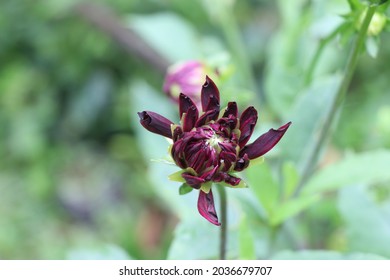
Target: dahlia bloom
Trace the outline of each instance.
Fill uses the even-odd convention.
[[[291,123],[289,122],[277,129],[271,129],[251,143],[247,145],[256,124],[258,116],[255,108],[250,106],[239,115],[236,102],[229,102],[226,109],[220,112],[220,96],[218,88],[207,75],[201,90],[201,113],[191,98],[181,92],[179,99],[179,106],[180,124],[176,124],[162,116],[156,113],[148,111],[139,112],[140,122],[143,127],[152,132],[172,139],[173,143],[170,150],[171,155],[176,165],[182,169],[179,173],[182,181],[193,189],[199,190],[198,205],[198,210],[201,215],[210,222],[216,225],[220,225],[215,209],[211,186],[212,182],[221,183],[233,187],[240,187],[241,179],[232,174],[243,170],[249,166],[250,161],[263,155],[272,149],[279,141],[287,130]]]

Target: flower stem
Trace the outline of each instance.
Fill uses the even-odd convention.
[[[241,37],[241,35],[238,24],[234,15],[233,7],[227,6],[225,10],[221,12],[221,27],[224,34],[226,40],[232,52],[234,60],[239,70],[236,74],[240,75],[241,81],[250,90],[257,93],[257,86],[256,81],[246,48]]]
[[[336,115],[336,113],[344,99],[349,85],[356,67],[358,58],[366,36],[369,25],[377,7],[377,5],[371,5],[368,9],[361,27],[353,46],[348,59],[343,78],[341,82],[335,97],[325,118],[323,126],[320,129],[318,137],[315,143],[309,153],[308,159],[304,167],[301,179],[296,190],[295,195],[298,195],[302,189],[304,185],[311,175],[317,163],[320,151],[332,125]]]
[[[220,230],[220,249],[219,253],[220,257],[220,260],[225,260],[226,258],[226,254],[227,234],[227,197],[225,188],[226,187],[218,185],[217,188],[220,198],[220,218],[221,223]]]
[[[330,34],[326,37],[320,40],[319,44],[307,70],[306,73],[304,81],[305,86],[309,85],[311,83],[315,69],[321,56],[323,52],[323,51],[328,43],[333,40],[340,31],[340,30],[343,26],[342,25],[338,28],[337,28]]]
[[[267,258],[269,258],[271,257],[274,250],[275,245],[277,236],[281,228],[281,225],[276,225],[278,226],[271,226],[270,229],[270,236],[267,251]]]

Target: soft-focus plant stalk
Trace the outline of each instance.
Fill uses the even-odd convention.
[[[304,81],[304,85],[307,86],[312,82],[313,75],[316,67],[321,56],[327,44],[334,39],[339,32],[342,27],[342,25],[341,25],[337,28],[331,33],[326,37],[320,40],[319,44],[313,57],[311,60],[310,64],[306,73]]]
[[[269,258],[271,257],[274,250],[275,245],[277,237],[278,234],[281,228],[281,225],[277,225],[275,226],[271,226],[270,229],[270,235],[268,245],[267,257]]]
[[[220,198],[220,219],[221,223],[220,230],[220,247],[219,254],[220,260],[225,260],[226,258],[226,254],[227,234],[227,197],[225,187],[221,185],[216,185]]]
[[[343,101],[357,64],[357,61],[366,37],[368,28],[372,18],[377,8],[376,4],[369,6],[361,27],[352,48],[348,59],[343,78],[341,82],[335,97],[332,103],[323,125],[320,130],[317,140],[310,151],[308,158],[304,167],[301,179],[296,190],[295,195],[298,195],[302,189],[304,185],[311,175],[315,166],[316,166],[321,149],[328,134],[335,118],[337,111],[340,107]]]
[[[247,54],[245,45],[242,43],[243,41],[240,30],[235,18],[233,9],[233,5],[225,5],[223,10],[220,15],[220,25],[221,27],[227,42],[233,54],[233,58],[238,68],[238,73],[246,87],[253,92],[257,92],[257,87],[254,76],[250,61]]]

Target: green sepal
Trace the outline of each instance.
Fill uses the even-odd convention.
[[[260,156],[262,157],[259,157],[255,159],[250,160],[250,164],[249,166],[251,167],[264,163],[265,159],[264,156]]]
[[[172,165],[176,165],[174,161],[173,161],[171,157],[165,157],[167,158],[155,159],[151,159],[151,162],[162,163]]]
[[[200,190],[207,194],[210,192],[212,184],[211,182],[207,182],[207,183],[201,185],[201,186]]]
[[[184,170],[180,170],[176,172],[175,172],[168,176],[168,179],[172,181],[185,183],[185,179],[181,176],[181,174],[186,171]]]
[[[184,124],[185,117],[187,114],[187,113],[183,113],[181,117],[180,122],[180,123],[183,128]]]
[[[184,183],[180,186],[179,190],[179,194],[182,195],[184,195],[191,192],[194,189],[188,185],[189,184]]]
[[[236,135],[238,140],[239,139],[240,139],[241,134],[241,130],[238,128],[234,128],[236,129],[233,129],[231,133]],[[238,119],[237,125],[239,128],[239,121]]]
[[[182,182],[182,183],[186,182],[184,178],[180,175],[185,172],[192,174],[191,175],[197,176],[197,174],[193,168],[189,167],[188,168],[179,170],[180,171],[175,172],[168,176],[168,178],[172,181],[178,182]]]

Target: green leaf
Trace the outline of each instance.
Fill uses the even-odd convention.
[[[271,225],[275,226],[280,224],[287,220],[289,218],[293,216],[306,209],[316,202],[319,201],[320,197],[321,196],[312,195],[308,196],[301,196],[285,202],[278,206],[273,214],[270,218],[270,221]]]
[[[184,183],[180,186],[179,190],[179,194],[182,195],[184,195],[192,191],[194,189],[188,185],[189,184]]]
[[[297,170],[293,162],[289,161],[284,163],[282,169],[283,173],[284,185],[284,198],[289,198],[294,192],[299,180],[299,175]]]
[[[264,208],[268,215],[270,216],[277,202],[279,195],[279,187],[277,183],[272,176],[272,172],[268,164],[265,162],[260,166],[252,166],[246,170],[247,180],[250,188],[254,193],[256,197],[261,204]]]
[[[361,10],[365,8],[365,6],[359,1],[361,0],[348,0],[348,2],[352,11],[359,10]]]
[[[373,58],[376,58],[379,50],[379,39],[378,39],[375,37],[371,36],[366,38],[365,45],[367,53]]]
[[[390,258],[390,244],[389,240],[390,234],[390,222],[389,218],[386,214],[373,200],[367,190],[367,188],[362,185],[355,185],[341,190],[339,196],[338,205],[341,214],[346,224],[348,240],[348,246],[350,250],[356,250],[364,252],[378,254]]]
[[[149,15],[130,15],[128,22],[128,26],[133,29],[147,42],[152,46],[158,48],[156,50],[171,61],[190,59],[201,57],[199,35],[193,27],[177,14],[165,12],[167,13],[156,13]]]
[[[245,260],[256,259],[255,253],[255,249],[254,238],[250,230],[247,217],[243,214],[241,220],[239,227],[239,258]]]
[[[300,251],[282,251],[275,254],[271,259],[280,260],[381,260],[386,259],[381,256],[375,255],[376,254],[371,254],[356,252],[345,254],[338,252],[334,251],[320,250],[304,250]]]
[[[390,173],[388,169],[390,161],[390,150],[379,150],[377,151],[372,151],[348,156],[340,161],[325,168],[315,173],[311,179],[304,188],[304,193],[315,193],[335,190],[344,186],[355,184],[369,184],[367,185],[390,181]]]
[[[306,93],[297,100],[291,113],[287,118],[289,120],[293,123],[286,134],[288,141],[282,141],[279,146],[285,158],[294,162],[297,164],[298,169],[302,168],[308,155],[307,154],[310,149],[310,145],[313,145],[318,134],[318,131],[329,111],[330,106],[334,99],[340,80],[340,76],[334,75],[325,79],[317,79],[315,83],[308,89]]]
[[[66,255],[66,259],[71,260],[127,260],[132,259],[124,249],[113,244],[102,244],[102,245],[90,248],[85,247],[77,248],[73,248],[68,251]]]

